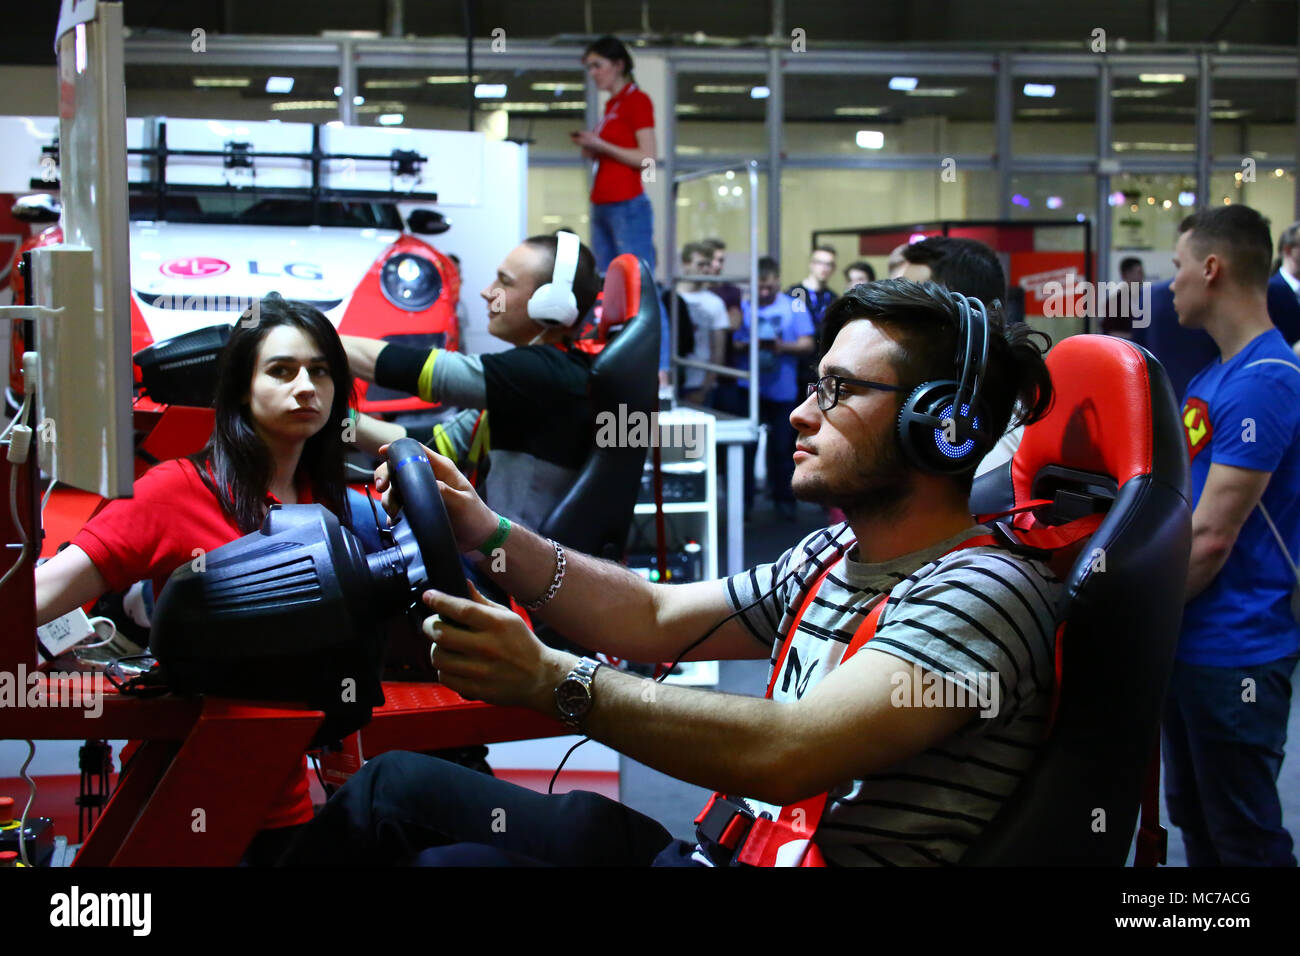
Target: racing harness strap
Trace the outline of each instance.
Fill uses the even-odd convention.
[[[813,839],[830,794],[823,792],[782,808],[775,820],[765,813],[757,817],[746,803],[715,792],[694,821],[701,844],[711,842],[733,852],[732,865],[767,866],[825,866],[824,857]],[[1040,558],[1065,551],[1093,534],[1104,516],[1096,513],[1059,526],[1043,526],[1027,529],[996,522],[991,525],[995,533],[973,536],[944,554],[980,546],[1003,547]],[[807,591],[783,641],[765,696],[771,700],[775,685],[803,617],[830,571],[844,558],[842,554],[819,573]],[[880,617],[889,600],[886,594],[872,607],[854,633],[840,662],[846,661],[874,637]],[[1061,672],[1061,639],[1065,622],[1059,624],[1056,636],[1055,680],[1047,733],[1050,734],[1059,696]],[[1047,502],[1034,502],[1013,510],[1022,513]]]

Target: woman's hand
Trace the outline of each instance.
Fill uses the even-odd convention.
[[[603,140],[592,131],[584,130],[570,132],[571,139],[585,151],[589,151],[593,153],[598,153],[602,152]]]
[[[462,599],[437,591],[424,592],[423,602],[436,613],[425,620],[422,631],[435,646],[431,649],[431,661],[438,671],[440,682],[466,698],[504,706],[526,706],[544,713],[555,713],[554,691],[578,659],[543,645],[516,613],[487,599],[469,582],[471,599]]]
[[[451,460],[421,445],[431,465],[454,532],[458,549],[463,553],[474,551],[496,531],[499,521],[498,517],[479,497],[471,484]],[[392,498],[387,464],[385,460],[375,471],[375,489],[381,493],[383,506],[390,516],[394,517],[400,509],[400,504]],[[381,456],[386,455],[388,444],[378,449]]]

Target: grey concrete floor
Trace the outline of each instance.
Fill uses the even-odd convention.
[[[677,838],[693,838],[692,820],[708,798],[708,790],[672,778],[628,758],[620,757],[620,796],[625,804],[659,821]],[[748,566],[773,560],[809,532],[825,525],[822,510],[801,502],[794,522],[787,522],[777,517],[765,499],[760,499],[745,527],[745,561]],[[1288,758],[1283,764],[1279,784],[1283,807],[1283,822],[1300,845],[1300,692],[1293,696],[1287,740],[1293,743]],[[768,666],[766,661],[721,662],[719,690],[737,694],[761,695],[764,689]],[[1186,857],[1181,831],[1170,827],[1167,860],[1169,866],[1186,866]],[[1162,778],[1160,811],[1162,824],[1167,825]]]

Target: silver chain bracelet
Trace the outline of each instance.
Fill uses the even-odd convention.
[[[529,612],[541,609],[553,599],[560,588],[564,578],[567,564],[564,551],[560,544],[552,539],[547,539],[555,550],[556,558],[556,570],[552,581],[546,592],[538,600],[522,605]]]

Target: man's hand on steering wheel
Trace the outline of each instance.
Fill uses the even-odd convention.
[[[579,660],[574,656],[545,646],[514,611],[488,600],[470,583],[470,600],[428,590],[421,599],[435,613],[424,621],[423,631],[433,644],[430,660],[438,670],[440,682],[465,698],[505,706],[526,706],[544,713],[555,713],[554,689]]]
[[[474,551],[496,531],[499,517],[484,503],[468,480],[451,460],[422,445],[421,446],[432,467],[442,499],[455,535],[457,548],[463,553]],[[392,499],[388,464],[385,460],[375,471],[375,489],[381,493],[383,506],[392,518],[400,509],[400,503]],[[379,448],[380,456],[386,455],[388,445]]]

